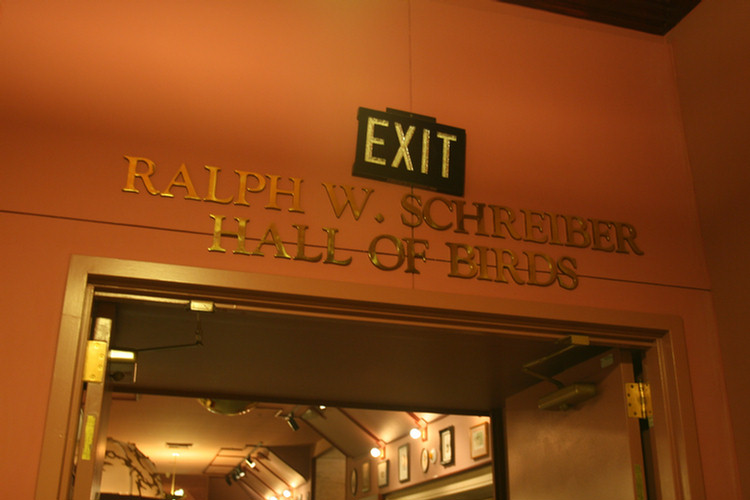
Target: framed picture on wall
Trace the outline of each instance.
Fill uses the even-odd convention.
[[[484,422],[470,428],[470,452],[471,458],[475,459],[485,457],[489,455],[488,432],[488,424]]]
[[[389,460],[381,460],[377,465],[378,487],[384,487],[388,486],[389,480]]]
[[[358,480],[357,473],[357,469],[353,468],[350,473],[350,491],[352,496],[355,496],[357,492]]]
[[[454,447],[454,427],[451,426],[439,431],[440,441],[440,463],[445,466],[455,464]]]
[[[361,475],[361,493],[365,493],[369,492],[370,488],[370,463],[369,461],[362,464]]]
[[[400,482],[404,482],[409,481],[409,444],[404,444],[398,448],[398,478]]]

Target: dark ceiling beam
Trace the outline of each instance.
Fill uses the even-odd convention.
[[[701,0],[517,0],[498,0],[506,3],[510,3],[560,14],[658,35],[664,35],[680,22]]]

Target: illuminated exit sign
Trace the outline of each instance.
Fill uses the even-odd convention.
[[[359,107],[358,120],[357,151],[352,175],[415,186],[463,197],[464,191],[466,140],[465,130],[437,123],[435,118],[389,109],[385,112]]]

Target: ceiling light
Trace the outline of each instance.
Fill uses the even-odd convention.
[[[287,489],[285,489],[282,493],[284,497],[288,498],[291,497],[291,491]]]
[[[370,455],[374,458],[384,458],[385,454],[385,450],[384,446],[380,445],[371,448],[370,453]]]
[[[412,439],[417,439],[421,438],[422,434],[422,432],[419,428],[415,427],[410,430],[409,434]]]

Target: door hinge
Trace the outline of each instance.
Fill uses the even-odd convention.
[[[89,340],[87,344],[83,375],[83,382],[103,382],[106,364],[108,345],[106,341]]]
[[[653,416],[650,386],[648,383],[627,383],[625,388],[628,416],[632,418],[648,419]]]

